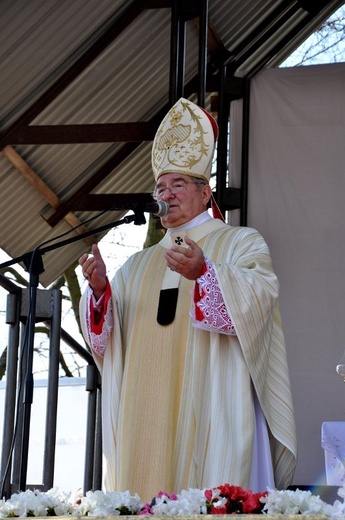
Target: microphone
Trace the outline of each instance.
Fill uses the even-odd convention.
[[[116,204],[112,206],[112,210],[127,210],[140,211],[150,213],[152,213],[157,216],[161,217],[167,215],[169,211],[169,205],[164,201],[157,201],[153,203],[130,203]]]

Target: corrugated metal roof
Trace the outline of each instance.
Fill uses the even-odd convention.
[[[3,0],[1,6],[0,31],[0,127],[3,132],[28,110],[64,74],[71,70],[83,55],[131,5],[140,5],[140,0],[134,3],[118,0],[48,0]],[[117,36],[67,87],[29,122],[35,125],[65,125],[147,121],[168,102],[170,59],[171,10],[167,7],[158,9],[146,9],[125,28]],[[209,17],[230,59],[238,63],[236,74],[253,71],[290,30],[309,15],[305,10],[294,8],[294,1],[250,0],[209,0]],[[42,216],[48,217],[54,210],[36,189],[0,153],[0,247],[15,258],[71,228],[64,220],[52,229]],[[61,202],[68,200],[112,154],[123,147],[124,143],[82,143],[53,145],[16,145],[15,149],[32,169],[57,196]],[[142,144],[94,189],[92,193],[149,193],[153,187],[150,160],[151,142]],[[75,243],[44,255],[45,272],[39,278],[47,286],[88,248],[84,242]],[[279,63],[325,19],[344,2],[333,1],[273,57],[270,65]],[[198,64],[198,28],[191,19],[186,25],[187,37],[185,81],[189,81],[196,75]],[[282,16],[291,9],[296,12],[261,45],[254,48],[260,37],[253,32],[273,13],[279,11]],[[110,213],[102,216],[89,226],[93,229],[116,219],[120,213]],[[82,223],[95,212],[77,211],[76,215]],[[243,53],[249,49],[248,55],[243,61]]]

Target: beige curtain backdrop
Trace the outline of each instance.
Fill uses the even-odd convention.
[[[335,369],[345,351],[345,64],[328,65],[264,70],[251,81],[250,120],[248,225],[259,230],[265,238],[270,248],[276,272],[280,281],[280,299],[289,363],[296,417],[299,455],[294,485],[326,484],[324,451],[321,445],[321,423],[328,421],[345,421],[345,385]],[[231,186],[240,187],[241,147],[241,101],[232,104],[231,125],[231,152],[230,156]],[[230,219],[234,225],[238,222],[237,212],[232,212]]]

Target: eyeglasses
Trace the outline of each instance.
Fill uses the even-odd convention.
[[[171,194],[175,195],[182,192],[186,190],[188,185],[190,184],[199,185],[205,185],[205,182],[201,180],[190,181],[190,182],[185,181],[181,180],[182,181],[178,181],[174,182],[171,186],[164,187],[160,187],[156,188],[153,194],[153,198],[156,200],[162,199],[164,196],[166,192],[166,190],[169,190]]]

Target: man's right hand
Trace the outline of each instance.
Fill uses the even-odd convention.
[[[106,287],[106,282],[107,278],[106,273],[106,266],[100,253],[98,246],[95,243],[92,247],[92,256],[86,253],[80,257],[79,262],[82,268],[82,272],[85,278],[87,279],[97,301],[102,295],[105,291]]]

